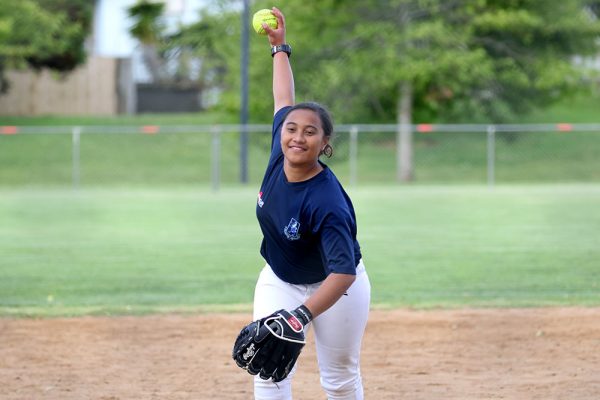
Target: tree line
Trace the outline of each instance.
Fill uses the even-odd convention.
[[[5,76],[5,69],[10,68],[24,68],[28,67],[36,69],[48,68],[61,73],[67,73],[86,61],[86,54],[84,44],[91,31],[93,2],[85,0],[3,0],[0,4],[0,93],[6,92],[10,85]]]
[[[479,121],[506,122],[518,115],[591,87],[597,78],[593,71],[573,61],[575,56],[599,55],[600,23],[598,19],[600,1],[580,0],[371,0],[356,1],[324,0],[307,4],[302,0],[268,1],[251,1],[252,11],[278,5],[288,18],[288,40],[293,48],[292,62],[297,79],[298,99],[319,101],[330,107],[338,122],[397,122],[405,124],[423,121]],[[198,22],[169,34],[159,22],[162,9],[155,1],[141,0],[129,10],[135,21],[132,32],[148,50],[143,55],[149,62],[170,59],[178,65],[171,79],[192,80],[197,86],[220,93],[216,107],[233,112],[239,111],[241,19],[241,0],[213,0],[203,9]],[[84,43],[91,30],[93,2],[82,0],[9,0],[0,2],[0,90],[9,89],[2,72],[9,67],[50,68],[62,72],[69,71],[85,61]],[[252,33],[250,44],[250,117],[253,122],[266,122],[272,113],[271,96],[270,57],[266,39]],[[188,72],[196,65],[193,77]]]

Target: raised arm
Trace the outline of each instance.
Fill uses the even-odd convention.
[[[294,79],[288,55],[284,52],[278,52],[273,57],[273,85],[274,113],[286,106],[294,105],[295,101],[295,96]],[[263,27],[267,33],[269,42],[271,46],[286,44],[286,29],[284,16],[280,10],[273,6],[272,11],[278,21],[278,27],[272,30],[267,24],[263,24]]]

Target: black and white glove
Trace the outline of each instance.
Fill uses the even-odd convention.
[[[305,343],[304,326],[312,320],[311,312],[303,305],[301,306],[291,311],[279,310],[268,316],[252,322],[243,328],[237,338],[233,347],[232,356],[238,366],[253,375],[259,375],[263,380],[271,379],[276,383],[286,378],[294,366]]]

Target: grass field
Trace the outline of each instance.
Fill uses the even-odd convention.
[[[254,283],[263,262],[258,252],[260,233],[254,215],[256,188],[225,188],[218,192],[186,187],[161,189],[46,189],[0,188],[0,315],[54,315],[109,314],[240,309],[250,308]],[[379,307],[425,307],[584,305],[600,305],[600,238],[600,185],[522,185],[487,187],[463,186],[362,187],[349,190],[357,210],[360,240],[373,286],[373,304]]]
[[[211,136],[192,132],[154,135],[85,134],[81,136],[81,190],[72,190],[72,142],[68,129],[61,135],[0,135],[0,315],[59,315],[143,313],[169,311],[248,309],[257,273],[263,263],[258,252],[260,233],[254,215],[256,188],[262,176],[269,146],[268,132],[250,134],[249,187],[239,187],[239,133],[224,133],[221,139],[221,191],[211,192]],[[415,142],[416,183],[396,187],[394,134],[375,133],[359,135],[357,187],[349,186],[348,135],[341,133],[335,143],[335,157],[328,162],[353,196],[359,220],[359,237],[373,286],[373,302],[379,307],[450,307],[479,306],[600,305],[600,215],[597,210],[600,203],[600,132],[578,133],[540,133],[496,136],[496,188],[486,188],[486,134],[417,134]],[[177,125],[237,123],[237,116],[213,113],[191,114],[122,116],[113,118],[93,117],[0,117],[0,125]],[[599,123],[600,96],[576,98],[514,121],[528,123]]]

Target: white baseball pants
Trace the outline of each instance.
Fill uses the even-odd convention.
[[[363,400],[363,390],[359,364],[361,344],[368,318],[370,299],[370,282],[361,259],[357,269],[356,280],[344,295],[329,309],[314,319],[305,329],[306,334],[312,325],[314,329],[316,350],[322,386],[330,400]],[[281,309],[291,310],[303,303],[319,288],[320,283],[305,285],[290,284],[281,280],[274,274],[269,265],[266,265],[261,272],[256,285],[254,299],[254,320],[259,319]],[[256,400],[292,400],[291,382],[295,368],[286,379],[276,384],[269,380],[264,380],[256,376],[254,380],[254,392]]]

